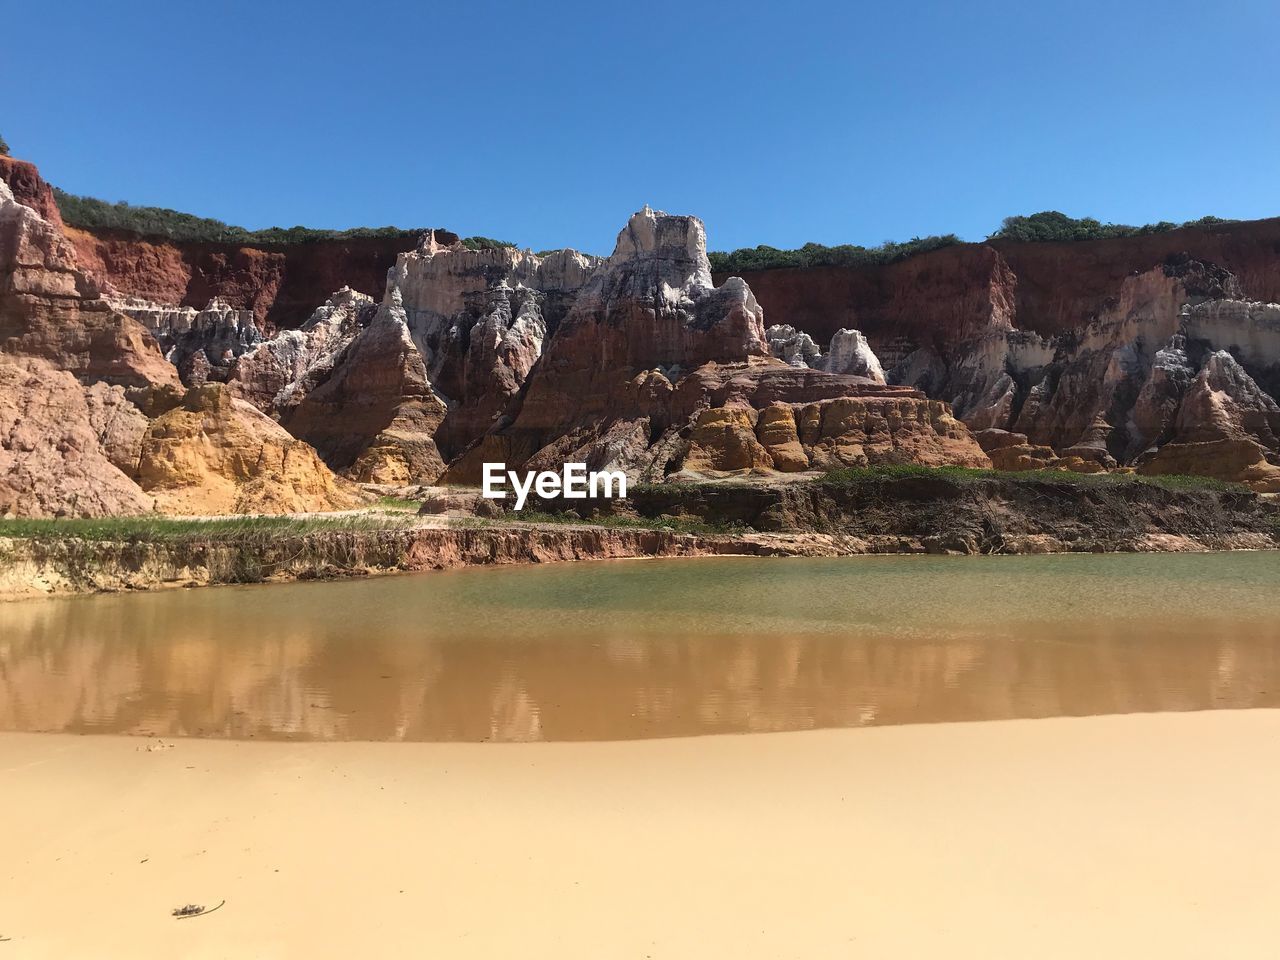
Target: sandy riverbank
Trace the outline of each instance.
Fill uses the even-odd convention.
[[[134,738],[0,733],[0,808],[5,822],[0,907],[0,958],[369,957],[768,957],[889,956],[970,957],[1270,957],[1280,929],[1273,907],[1280,895],[1280,833],[1273,814],[1280,801],[1280,711],[1221,711],[596,744],[481,745],[176,741],[168,749]],[[208,917],[173,921],[172,906],[228,903]]]

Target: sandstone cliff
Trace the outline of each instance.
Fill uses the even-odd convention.
[[[340,481],[322,464],[311,446],[298,440],[249,403],[233,397],[225,385],[211,384],[189,390],[179,404],[151,421],[142,438],[135,475],[142,490],[154,497],[159,512],[178,514],[281,513],[334,510],[356,506],[360,501],[354,489]]]
[[[569,459],[651,480],[817,471],[831,466],[905,462],[1003,467],[1198,473],[1276,490],[1280,458],[1275,399],[1280,386],[1280,220],[1206,226],[1113,240],[1076,243],[989,242],[944,248],[884,266],[761,271],[713,283],[701,221],[643,210],[631,218],[607,261],[564,250],[543,257],[513,248],[469,250],[441,230],[421,238],[358,238],[279,246],[173,243],[102,231],[62,230],[50,190],[30,164],[2,158],[0,175],[0,355],[21,362],[7,376],[26,396],[55,369],[69,373],[85,388],[128,387],[148,423],[166,412],[137,398],[151,387],[220,383],[315,448],[328,467],[358,481],[383,483],[474,482],[485,459],[544,469]],[[140,450],[115,441],[100,457],[134,481]],[[218,403],[203,411],[214,434],[232,429],[218,419],[241,408]]]
[[[51,187],[40,175],[34,164],[7,156],[0,156],[0,180],[6,184],[13,198],[19,203],[33,209],[40,217],[49,222],[60,231],[65,228]]]
[[[228,379],[236,359],[263,340],[252,311],[235,308],[217,296],[202,309],[160,304],[134,297],[107,300],[112,308],[138,321],[152,333],[168,361],[175,365],[184,384],[195,387],[209,380],[222,381]]]
[[[565,461],[585,462],[593,469],[621,469],[635,477],[652,480],[752,472],[797,471],[836,465],[910,461],[986,465],[989,461],[966,431],[940,404],[927,401],[919,390],[883,387],[870,378],[800,370],[771,357],[762,312],[747,284],[733,277],[719,287],[712,285],[702,222],[692,217],[667,215],[647,208],[634,215],[619,236],[613,255],[596,270],[550,338],[508,426],[498,426],[452,465],[446,478],[461,482],[475,479],[482,461],[499,461],[544,469]]]
[[[1242,376],[1224,381],[1234,403],[1253,410],[1280,389],[1280,307],[1262,300],[1280,295],[1279,220],[1184,229],[1166,234],[1070,244],[993,243],[946,248],[883,267],[761,272],[750,277],[782,325],[772,328],[771,349],[790,363],[825,368],[830,362],[815,342],[836,323],[857,324],[885,368],[889,382],[914,386],[945,402],[979,435],[998,467],[1023,469],[1048,466],[1089,471],[1137,464],[1145,471],[1172,470],[1243,480],[1264,488],[1280,453],[1274,438],[1248,418],[1205,420],[1219,446],[1181,447],[1157,458],[1155,451],[1182,434],[1195,433],[1194,418],[1210,414],[1205,403],[1184,406],[1184,397],[1210,357],[1224,350],[1240,364]],[[836,330],[833,337],[861,334]]]
[[[102,381],[131,385],[177,381],[176,373],[161,355],[156,343],[139,323],[115,311],[99,295],[96,286],[79,268],[73,248],[65,240],[56,223],[44,219],[34,209],[18,202],[6,184],[0,181],[0,355],[36,358],[70,372],[85,382]]]
[[[68,372],[56,370],[41,361],[0,362],[0,516],[56,517],[61,516],[95,517],[149,512],[153,504],[127,472],[136,461],[147,419],[121,396],[92,394]],[[100,429],[95,426],[92,405],[96,399],[117,401],[122,409],[122,424],[111,424],[111,414],[103,415]],[[98,384],[101,391],[122,390]]]
[[[387,272],[395,263],[398,254],[417,245],[415,237],[381,237],[349,238],[267,246],[175,241],[141,237],[122,231],[89,231],[70,227],[65,230],[85,270],[107,291],[118,297],[136,297],[158,303],[201,308],[218,297],[234,308],[252,311],[258,325],[267,332],[298,327],[336,290],[346,285],[366,295],[381,297]],[[457,240],[452,234],[438,230],[435,235]]]
[[[317,373],[317,383],[298,398],[286,396],[286,405],[278,412],[289,432],[313,445],[329,466],[359,481],[384,484],[431,483],[443,472],[444,464],[433,438],[446,413],[446,406],[436,395],[428,379],[423,357],[410,335],[398,291],[392,290],[372,321],[351,340],[326,374]]]
[[[309,449],[255,409],[220,392],[194,391],[184,396],[175,367],[163,357],[155,335],[100,296],[56,222],[15,199],[6,180],[0,181],[0,516],[97,516],[148,512],[158,504],[169,512],[281,511],[340,508],[357,502],[354,492],[337,480]],[[226,323],[211,321],[199,335],[208,346]],[[38,178],[23,187],[35,202],[42,196]],[[168,316],[170,332],[182,335],[181,316]]]
[[[559,325],[601,260],[569,250],[556,251],[544,257],[512,248],[468,250],[452,238],[431,233],[416,250],[400,254],[387,280],[386,298],[397,297],[413,340],[422,354],[433,386],[449,403],[448,413],[437,435],[446,457],[456,454],[489,429],[504,414],[542,354],[543,344]]]
[[[261,341],[237,356],[228,371],[227,380],[233,392],[268,413],[278,414],[297,406],[314,386],[327,378],[344,352],[360,331],[369,325],[377,310],[376,300],[345,286],[326,300],[299,329],[282,331],[273,338]]]

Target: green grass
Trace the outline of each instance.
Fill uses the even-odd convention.
[[[679,533],[707,535],[741,533],[746,529],[743,525],[715,523],[680,517],[649,518],[624,515],[602,515],[589,519],[577,518],[560,513],[524,510],[508,514],[506,519],[529,523],[574,524],[619,529],[669,530]]]
[[[987,479],[997,479],[1015,483],[1061,483],[1084,487],[1114,487],[1138,485],[1178,491],[1212,490],[1225,492],[1245,490],[1242,485],[1205,477],[1182,475],[1164,475],[1146,476],[1124,473],[1082,474],[1058,470],[1010,471],[949,466],[931,467],[915,465],[887,465],[858,468],[841,468],[830,470],[812,482],[833,486],[853,486],[871,481],[918,477],[941,477],[964,483]]]
[[[141,542],[198,540],[231,541],[268,537],[275,538],[333,531],[350,532],[394,529],[405,523],[401,517],[356,515],[346,516],[303,518],[252,516],[206,520],[152,516],[116,517],[85,519],[24,519],[0,520],[0,537],[43,540],[74,539],[103,542]]]

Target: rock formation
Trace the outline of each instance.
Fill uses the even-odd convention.
[[[112,307],[83,272],[59,225],[14,198],[6,180],[0,180],[0,515],[47,517],[146,513],[158,505],[167,512],[280,511],[336,508],[357,503],[355,490],[334,478],[310,449],[252,407],[215,386],[183,394],[175,367],[162,356],[156,339],[142,324]],[[29,195],[41,198],[38,184],[25,183]]]
[[[1099,471],[1188,472],[1279,488],[1280,221],[1220,225],[1105,241],[1060,244],[999,241],[948,247],[884,266],[763,271],[713,284],[700,221],[644,209],[631,218],[607,261],[565,250],[545,255],[504,247],[472,251],[446,232],[289,245],[180,244],[103,231],[63,230],[50,189],[28,163],[0,161],[0,362],[15,394],[5,413],[14,441],[4,448],[9,503],[39,513],[139,509],[161,488],[166,508],[204,500],[239,507],[349,501],[350,489],[327,471],[374,483],[475,482],[484,460],[542,469],[570,459],[652,480],[807,472],[843,465],[919,463]],[[45,383],[54,408],[72,419],[52,447],[32,445],[19,420],[49,421],[37,396]],[[99,501],[76,492],[103,462],[116,470]],[[288,449],[272,420],[317,451],[326,469]],[[259,449],[265,473],[241,475],[233,449]],[[169,449],[200,461],[164,474]],[[41,471],[63,478],[38,496],[29,489]],[[168,416],[175,444],[158,444],[151,431]],[[226,383],[225,390],[183,396],[185,386]]]
[[[51,186],[43,180],[34,164],[8,156],[0,156],[0,181],[6,184],[13,198],[19,203],[30,208],[60,231],[65,228]]]
[[[333,510],[356,506],[360,501],[353,488],[339,480],[320,461],[314,449],[295,438],[251,404],[233,397],[225,384],[209,384],[187,391],[180,404],[157,417],[149,426],[142,440],[136,475],[141,488],[153,497],[160,512],[183,514],[278,513]]]
[[[1226,480],[1240,480],[1261,491],[1280,492],[1280,406],[1252,378],[1227,350],[1211,352],[1183,397],[1170,438],[1138,463],[1140,473],[1177,473],[1208,476]]]
[[[788,325],[774,325],[766,330],[770,354],[794,366],[806,366],[832,373],[860,376],[882,384],[887,381],[883,367],[861,332],[853,329],[840,329],[833,335],[825,355],[810,336]]]
[[[1274,397],[1280,389],[1280,290],[1280,220],[1192,228],[1115,240],[1069,243],[1020,243],[1001,241],[945,248],[885,266],[761,271],[746,276],[771,315],[781,320],[774,352],[791,362],[822,363],[817,341],[844,326],[863,330],[892,383],[911,385],[951,404],[957,416],[978,432],[995,461],[1088,470],[1143,462],[1147,470],[1173,464],[1172,456],[1153,460],[1150,453],[1172,438],[1183,397],[1211,354],[1227,349],[1264,394]]]
[[[441,239],[432,232],[416,250],[401,254],[388,277],[387,297],[398,296],[414,343],[421,350],[432,385],[449,403],[448,414],[437,437],[447,456],[457,453],[494,425],[520,391],[550,337],[601,260],[566,249],[543,256],[509,247],[469,250],[452,238]]]
[[[65,233],[76,250],[81,267],[107,292],[120,298],[135,297],[154,302],[200,308],[216,297],[238,309],[252,310],[258,327],[267,333],[299,327],[332,292],[346,285],[368,296],[382,296],[388,271],[401,253],[418,245],[418,235],[354,237],[265,245],[170,240],[110,230],[90,230],[68,227]],[[445,243],[458,239],[445,231],[436,230],[434,235]]]
[[[101,381],[138,386],[150,383],[176,382],[176,372],[162,357],[155,342],[139,323],[117,312],[99,296],[95,285],[78,267],[74,251],[54,223],[42,218],[35,210],[16,201],[7,184],[0,182],[0,355],[39,358],[56,368],[68,370],[83,382]]]
[[[268,413],[281,413],[298,405],[313,386],[327,378],[347,347],[360,331],[369,325],[377,309],[376,300],[345,286],[332,295],[299,329],[282,331],[271,339],[262,341],[236,358],[228,374],[228,382],[234,393]]]
[[[282,422],[292,434],[312,445],[330,467],[362,482],[389,484],[431,483],[445,467],[433,437],[447,412],[427,378],[423,357],[410,334],[398,290],[392,289],[370,324],[356,335],[326,373],[317,376],[315,384],[294,402],[290,397],[281,411]]]
[[[795,366],[772,358],[761,311],[748,285],[733,277],[717,288],[711,282],[703,225],[694,217],[671,216],[645,208],[630,219],[611,257],[597,269],[547,343],[510,425],[496,428],[451,466],[447,480],[473,481],[485,460],[542,468],[566,461],[586,462],[591,469],[616,468],[643,479],[686,478],[745,472],[790,472],[838,465],[913,461],[986,465],[988,460],[966,431],[944,408],[913,389],[885,387],[864,376],[842,376]]]
[[[0,516],[54,517],[59,516],[95,517],[149,512],[153,502],[124,470],[147,419],[124,401],[123,423],[113,424],[105,402],[98,404],[96,425],[91,400],[94,396],[67,371],[59,371],[39,360],[0,362]],[[98,385],[104,391],[122,389]]]
[[[217,296],[201,309],[160,304],[134,297],[119,300],[107,300],[112,308],[135,319],[150,331],[168,360],[177,367],[183,382],[189,386],[197,386],[209,380],[226,381],[236,359],[263,339],[251,310],[238,310]]]

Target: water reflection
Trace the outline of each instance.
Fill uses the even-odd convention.
[[[313,584],[33,602],[0,607],[0,729],[254,738],[498,741],[615,739],[883,724],[1280,705],[1280,621],[1255,582],[1280,570],[1268,554],[1265,564],[1231,570],[1186,566],[1183,578],[1107,562],[1150,558],[1093,558],[1099,565],[1044,570],[1042,558],[1020,558],[993,579],[980,561],[707,561],[492,570],[343,584]],[[1087,613],[1046,591],[1071,592],[1107,583],[1106,597]],[[1221,600],[1205,611],[1204,590]]]

